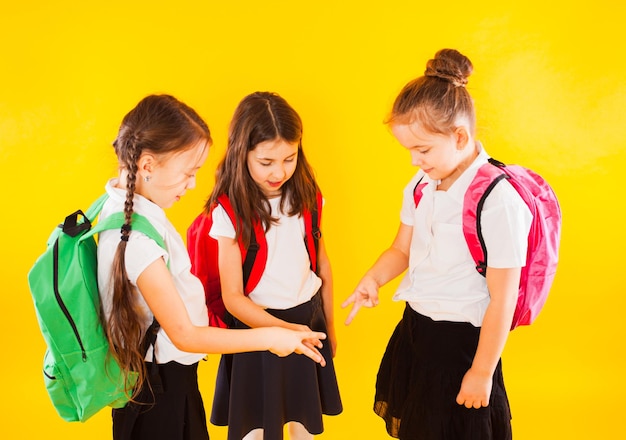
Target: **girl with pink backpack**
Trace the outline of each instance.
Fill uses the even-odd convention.
[[[465,86],[473,68],[469,59],[456,50],[442,49],[428,62],[424,75],[408,83],[396,99],[387,122],[399,143],[408,150],[413,164],[421,169],[405,188],[398,232],[392,244],[365,274],[343,306],[353,305],[345,324],[350,323],[362,306],[377,306],[379,288],[406,271],[405,276],[393,299],[406,301],[405,311],[388,344],[377,377],[374,411],[385,420],[389,435],[402,439],[452,439],[479,440],[512,438],[510,409],[504,383],[500,357],[508,336],[521,292],[526,292],[526,283],[520,284],[523,268],[533,259],[538,247],[528,234],[540,216],[531,210],[517,188],[506,178],[493,185],[479,206],[467,207],[467,197],[482,166],[490,167],[489,157],[475,136],[475,113],[473,101]],[[484,261],[478,265],[468,247],[470,241],[464,232],[468,210],[479,211],[478,233],[484,246]],[[549,244],[558,246],[558,231],[549,231],[552,239]],[[552,281],[553,265],[540,271]],[[561,220],[555,197],[551,211]]]

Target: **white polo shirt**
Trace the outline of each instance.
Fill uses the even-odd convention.
[[[439,182],[431,179],[420,170],[404,189],[401,222],[413,228],[409,262],[409,269],[394,296],[394,300],[406,300],[414,310],[435,320],[469,322],[477,327],[481,326],[490,298],[485,278],[477,272],[462,231],[462,212],[464,196],[479,167],[490,158],[478,143],[479,155],[447,191],[440,191],[436,189]],[[500,181],[487,198],[482,211],[481,224],[488,256],[488,267],[507,268],[522,267],[526,265],[527,242],[532,216],[527,206],[508,181]],[[415,209],[413,193],[416,184],[423,175],[422,183],[427,183],[419,206]]]
[[[133,200],[133,210],[146,217],[163,238],[168,251],[163,250],[159,245],[141,232],[131,231],[125,254],[125,264],[130,282],[136,287],[137,277],[152,263],[162,257],[169,265],[170,272],[179,295],[184,303],[192,323],[197,326],[208,326],[208,317],[203,286],[198,278],[191,274],[191,263],[184,243],[180,235],[166,217],[162,208],[136,193]],[[110,317],[112,297],[111,270],[114,256],[120,240],[120,230],[108,230],[99,234],[98,251],[98,284],[106,318]],[[187,365],[193,364],[203,358],[205,354],[183,352],[175,346],[162,328],[157,335],[156,346],[157,363],[163,364],[172,361]],[[112,179],[107,183],[106,188],[109,198],[105,203],[100,215],[101,220],[117,212],[123,212],[125,197],[125,190],[114,187],[118,179]],[[138,304],[144,315],[144,331],[152,323],[153,315],[141,295],[137,295]],[[145,359],[152,362],[152,348],[149,348]]]
[[[321,287],[322,281],[310,268],[310,259],[304,242],[305,232],[304,222],[302,216],[288,216],[282,213],[279,208],[281,197],[269,198],[272,212],[272,216],[279,219],[278,224],[273,224],[265,235],[268,245],[268,256],[266,266],[260,281],[250,294],[249,297],[254,303],[263,307],[282,310],[294,307],[309,301]],[[223,207],[219,204],[213,211],[213,223],[209,235],[216,239],[220,236],[235,239],[236,233],[233,225]]]

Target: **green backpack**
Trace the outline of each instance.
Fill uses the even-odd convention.
[[[66,217],[64,223],[55,228],[47,242],[47,249],[37,260],[28,274],[28,280],[39,324],[47,345],[43,368],[44,382],[53,404],[61,417],[68,421],[85,421],[107,405],[116,408],[123,407],[129,399],[121,369],[109,351],[109,346],[101,320],[101,307],[97,279],[97,247],[94,234],[109,229],[120,229],[124,222],[123,213],[115,213],[92,227],[92,222],[100,212],[108,196],[104,194],[91,205],[86,214],[79,210]],[[132,229],[143,233],[166,249],[163,238],[144,216],[134,213],[132,220]]]

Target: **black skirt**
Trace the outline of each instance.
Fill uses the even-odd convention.
[[[198,387],[197,374],[198,363],[190,365],[184,365],[174,362],[164,364],[158,364],[158,375],[151,362],[146,364],[148,373],[153,373],[148,379],[153,387],[143,386],[135,400],[138,403],[130,402],[122,409],[113,409],[113,440],[209,440],[206,419],[206,415],[201,395]]]
[[[342,407],[329,343],[325,343],[320,351],[326,361],[326,366],[322,367],[306,356],[295,354],[280,358],[268,351],[223,355],[219,366],[211,418],[211,423],[220,426],[228,426],[228,440],[240,440],[251,431],[258,428],[264,429],[264,440],[283,440],[283,426],[288,422],[294,421],[302,423],[311,434],[319,434],[323,432],[322,414],[335,415],[341,413]],[[268,313],[288,322],[308,325],[313,331],[327,331],[319,292],[312,300],[293,308],[284,310],[266,309]],[[234,328],[249,328],[244,324],[235,320]]]
[[[397,326],[389,342],[381,363],[377,378],[374,411],[385,420],[388,434],[399,439],[424,440],[507,440],[512,438],[510,408],[503,381],[501,361],[499,361],[493,377],[493,385],[488,407],[476,409],[457,404],[456,400],[464,375],[471,366],[477,347],[480,329],[468,323],[433,320],[416,312],[407,304],[403,318]]]

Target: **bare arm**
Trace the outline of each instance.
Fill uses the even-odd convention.
[[[465,375],[457,399],[458,404],[476,408],[489,405],[492,383],[492,377],[505,345],[510,329],[511,323],[517,300],[521,268],[498,269],[489,267],[487,271],[487,285],[491,299],[486,311],[481,330],[477,350],[471,367]]]
[[[238,319],[250,327],[263,327],[276,326],[296,330],[300,330],[309,329],[304,326],[287,322],[275,317],[267,312],[244,295],[243,279],[240,249],[237,240],[225,237],[219,237],[218,241],[219,245],[219,267],[223,301],[228,311]]]
[[[328,339],[331,346],[331,351],[334,358],[337,348],[337,342],[334,324],[333,280],[330,262],[324,244],[323,239],[320,238],[318,248],[318,274],[322,281],[321,293],[323,304],[323,309],[327,327]]]
[[[350,324],[362,306],[369,307],[375,307],[378,303],[378,289],[405,271],[408,267],[410,247],[413,229],[412,227],[401,223],[396,236],[390,248],[384,251],[373,265],[366,273],[361,280],[350,297],[343,302],[342,307],[347,307],[352,302],[353,306],[345,322],[346,325]]]
[[[274,327],[270,328],[243,330],[232,330],[201,326],[195,326],[190,319],[185,306],[177,291],[173,280],[163,259],[157,259],[142,272],[137,281],[139,289],[149,307],[162,327],[176,347],[184,351],[202,353],[231,353],[249,351],[261,351],[268,350],[280,356],[284,356],[294,352],[304,354],[317,362],[325,363],[319,352],[304,344],[313,344],[319,347],[325,337],[324,333],[307,331],[297,332]]]

